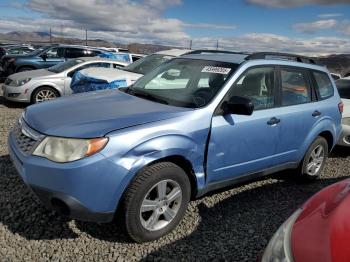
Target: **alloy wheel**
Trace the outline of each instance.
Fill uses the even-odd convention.
[[[310,155],[308,163],[306,168],[307,170],[307,174],[309,174],[311,176],[316,176],[319,171],[321,168],[324,161],[325,155],[325,151],[323,146],[322,145],[318,145],[312,152]]]
[[[45,101],[52,100],[56,98],[56,94],[51,90],[46,89],[39,91],[36,96],[36,102],[39,103]]]
[[[140,210],[140,218],[142,226],[146,229],[150,231],[154,231],[162,229],[168,225],[176,216],[180,208],[182,200],[182,192],[181,188],[179,184],[173,180],[167,179],[169,180],[163,180],[158,183],[151,188],[147,193],[142,202]]]

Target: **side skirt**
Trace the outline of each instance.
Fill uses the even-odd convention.
[[[299,165],[299,163],[291,162],[272,167],[262,171],[243,175],[236,177],[233,178],[228,180],[216,182],[208,185],[202,190],[197,193],[197,198],[203,196],[208,193],[212,191],[216,191],[216,190],[230,187],[235,185],[242,184],[256,180],[259,178],[284,170],[293,169],[297,168]]]

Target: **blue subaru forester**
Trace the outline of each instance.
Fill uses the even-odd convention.
[[[251,54],[227,52],[198,51],[191,54],[170,60],[140,79],[131,87],[114,90],[87,93],[40,104],[29,106],[9,135],[9,151],[14,164],[24,181],[47,207],[74,218],[87,221],[110,222],[115,216],[133,239],[138,242],[154,240],[168,233],[181,221],[190,200],[203,195],[210,191],[286,169],[295,169],[294,176],[310,180],[319,177],[323,170],[328,154],[335,144],[341,131],[342,104],[329,72],[309,58],[277,53],[257,53]]]

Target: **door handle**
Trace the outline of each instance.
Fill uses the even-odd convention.
[[[273,126],[278,124],[278,122],[279,124],[281,120],[275,117],[272,117],[268,122],[267,120],[267,124]]]
[[[312,115],[314,117],[319,117],[322,113],[317,110],[313,112]]]

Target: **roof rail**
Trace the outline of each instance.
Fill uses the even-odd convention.
[[[213,50],[207,49],[209,50],[205,49],[197,49],[199,50],[194,50],[187,53],[186,54],[186,55],[191,54],[199,54],[206,53],[221,54],[219,53],[224,54],[238,54],[249,55],[252,53],[242,52],[231,51],[221,50]]]
[[[275,59],[284,60],[290,60],[303,63],[315,64],[319,64],[318,63],[315,59],[309,57],[286,53],[270,52],[258,52],[247,56],[245,59],[246,60],[265,59],[268,57]]]

